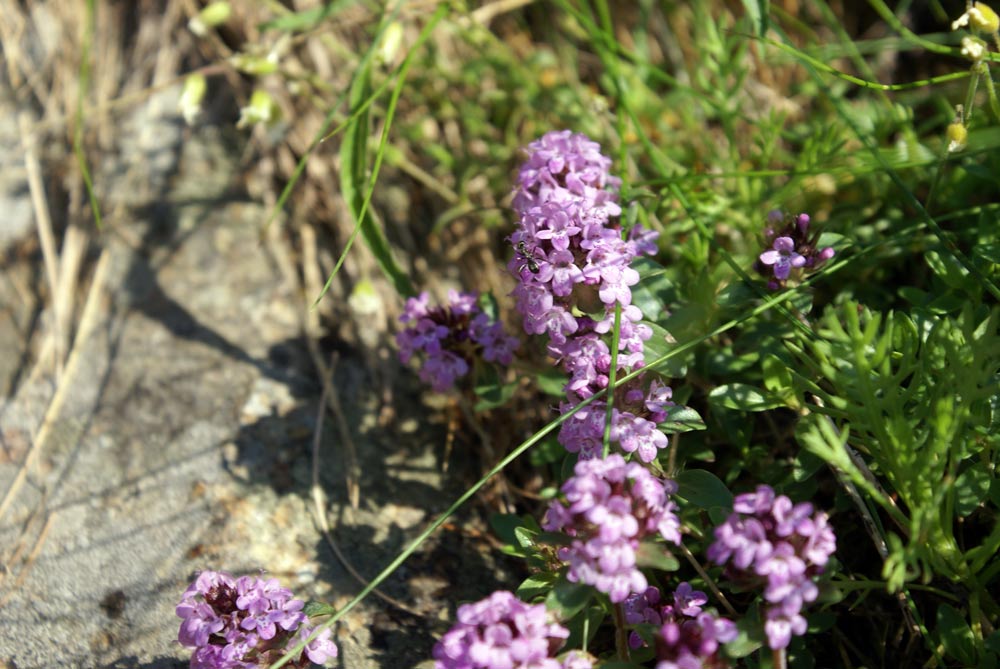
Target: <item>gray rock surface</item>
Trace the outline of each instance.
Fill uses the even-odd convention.
[[[105,233],[99,242],[109,259],[96,325],[77,345],[76,357],[61,381],[65,399],[45,440],[38,443],[23,486],[0,518],[0,665],[22,669],[50,667],[141,667],[149,669],[187,666],[188,651],[177,644],[174,605],[194,574],[201,568],[276,575],[300,597],[341,605],[361,589],[323,542],[310,513],[311,450],[320,392],[299,330],[299,303],[255,233],[264,213],[259,205],[233,197],[236,151],[208,130],[184,141],[169,190],[132,211],[135,219]],[[335,382],[362,468],[360,509],[353,511],[346,502],[342,451],[332,417],[327,419],[321,449],[321,483],[330,499],[329,518],[336,541],[358,571],[371,578],[463,490],[440,470],[443,430],[426,425],[434,413],[421,406],[414,386],[396,393],[395,421],[379,425],[380,398],[364,357],[345,342],[331,342],[341,353]],[[419,612],[417,617],[371,597],[345,617],[336,628],[341,668],[410,667],[424,662],[459,601],[481,597],[496,587],[498,568],[488,550],[460,525],[435,537],[381,587]],[[59,386],[51,375],[21,376],[10,396],[0,399],[0,496],[15,481]]]

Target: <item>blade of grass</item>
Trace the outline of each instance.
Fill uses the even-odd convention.
[[[388,137],[395,114],[396,107],[415,53],[422,47],[438,23],[448,13],[448,5],[440,5],[424,27],[402,62],[385,116],[382,133],[372,169],[363,198],[359,201],[360,190],[357,185],[362,181],[365,162],[362,145],[367,141],[367,113],[359,116],[355,123],[354,136],[350,142],[345,140],[346,150],[342,145],[342,157],[351,160],[350,166],[342,170],[341,185],[344,197],[352,211],[356,221],[355,227],[321,293],[314,302],[314,307],[326,294],[359,232],[363,234],[377,261],[400,295],[410,296],[415,293],[408,276],[393,259],[388,242],[381,231],[367,215],[386,149]],[[360,67],[366,70],[370,65],[370,58],[380,43],[375,40]],[[365,71],[359,79],[366,79],[370,73]],[[364,137],[357,136],[364,131]],[[350,128],[346,135],[353,133]]]
[[[346,89],[330,107],[330,111],[326,114],[325,118],[308,149],[299,160],[288,182],[283,189],[260,232],[260,239],[264,238],[271,225],[284,206],[298,182],[313,151],[323,142],[337,135],[356,122],[359,117],[367,112],[370,106],[386,91],[393,79],[388,77],[374,89],[370,93],[361,104],[351,110],[347,117],[332,130],[329,130],[340,106],[347,98],[350,92],[350,88]],[[381,30],[375,37],[374,42],[378,43],[382,34]],[[398,75],[402,65],[392,73]]]
[[[298,182],[314,149],[324,140],[335,135],[361,114],[384,89],[384,88],[375,91],[364,107],[356,110],[330,134],[326,134],[342,102],[346,99],[348,91],[343,92],[330,108],[313,142],[299,160],[288,182],[284,187],[259,233],[259,237],[263,240],[279,212],[283,210],[284,206]]]
[[[372,252],[382,271],[391,280],[398,294],[411,295],[413,290],[406,274],[393,257],[388,242],[367,211],[373,187],[378,175],[378,167],[373,167],[368,192],[362,185],[366,182],[368,162],[368,141],[371,123],[370,110],[366,107],[347,128],[340,149],[341,166],[340,177],[341,193],[355,221],[355,227],[333,271],[313,304],[314,308],[329,289],[359,231]],[[359,65],[349,90],[349,103],[351,110],[361,106],[371,92],[372,68],[381,40],[375,39]],[[386,114],[384,132],[388,132],[392,119],[392,112]],[[405,72],[401,71],[397,77],[397,90],[405,79]],[[391,16],[383,14],[382,29],[391,21]],[[376,164],[381,160],[384,149],[376,157]]]
[[[861,87],[882,91],[897,91],[910,90],[970,77],[970,72],[966,70],[955,72],[917,81],[898,84],[884,84],[880,82],[863,79],[840,71],[789,44],[776,41],[769,38],[746,35],[747,39],[754,39],[767,44],[793,56],[803,62],[807,62],[818,70],[854,84]]]
[[[103,230],[102,218],[93,185],[92,179],[83,149],[83,134],[84,116],[83,112],[85,93],[89,89],[90,75],[90,60],[91,56],[94,25],[96,18],[96,11],[95,0],[87,0],[86,7],[86,21],[83,40],[76,105],[76,116],[73,137],[73,150],[83,179],[91,210],[94,217],[96,229]]]
[[[352,4],[352,0],[333,0],[317,7],[297,12],[291,12],[279,17],[260,24],[257,29],[263,32],[272,29],[287,32],[302,32],[310,30],[327,18],[344,8]]]
[[[743,0],[744,7],[758,35],[762,36],[766,34],[769,28],[770,8],[770,4],[768,0]]]

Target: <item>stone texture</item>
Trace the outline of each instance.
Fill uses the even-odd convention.
[[[192,576],[204,567],[244,573],[262,569],[280,578],[299,595],[340,606],[361,589],[327,547],[313,524],[309,491],[319,389],[299,331],[298,302],[255,233],[265,213],[261,206],[234,197],[236,151],[209,129],[184,140],[172,184],[156,200],[134,208],[135,220],[100,239],[111,259],[98,326],[81,343],[66,402],[11,508],[0,519],[0,555],[7,569],[0,576],[0,660],[22,669],[49,667],[186,667],[189,653],[177,644],[174,606]],[[332,342],[342,352],[335,381],[362,467],[361,504],[356,512],[347,505],[338,430],[328,418],[321,447],[321,483],[331,501],[329,518],[337,543],[357,569],[370,579],[463,490],[440,471],[443,433],[426,422],[434,413],[421,405],[413,385],[396,391],[395,422],[379,425],[380,398],[366,362],[380,357],[357,353],[347,342]],[[498,566],[482,541],[452,528],[432,539],[381,587],[387,594],[405,601],[422,615],[415,616],[370,597],[338,623],[336,636],[342,652],[339,666],[355,669],[413,666],[425,660],[459,600],[482,597],[494,588]],[[0,398],[0,493],[12,483],[56,387],[45,375],[21,382],[8,398]]]

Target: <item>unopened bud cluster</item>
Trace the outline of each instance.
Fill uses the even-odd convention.
[[[452,388],[457,380],[466,375],[479,358],[504,365],[510,364],[518,342],[516,338],[506,335],[501,324],[491,318],[478,306],[478,294],[449,291],[447,304],[443,306],[431,305],[428,292],[408,299],[400,321],[407,327],[397,335],[401,361],[406,363],[419,352],[424,358],[419,374],[421,379],[430,385],[435,391],[444,392]]]
[[[780,211],[776,210],[770,213],[764,235],[768,248],[760,254],[754,266],[757,271],[768,278],[768,287],[774,291],[782,287],[795,270],[808,270],[815,269],[834,256],[836,251],[831,247],[818,247],[819,232],[810,230],[810,215],[803,213],[793,216],[787,216]]]

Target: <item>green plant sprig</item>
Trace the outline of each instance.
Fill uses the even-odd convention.
[[[846,301],[839,310],[829,310],[819,325],[824,339],[789,345],[806,370],[819,375],[836,394],[826,391],[800,371],[792,372],[798,392],[818,394],[824,398],[824,407],[816,410],[840,422],[840,434],[823,419],[803,419],[798,432],[803,446],[843,473],[886,511],[907,540],[887,534],[889,552],[882,571],[889,591],[900,591],[909,580],[922,575],[925,582],[936,576],[964,584],[969,590],[971,627],[978,654],[984,653],[981,619],[997,618],[1000,609],[986,587],[998,569],[990,565],[1000,549],[1000,524],[976,546],[963,550],[955,535],[955,519],[983,502],[993,474],[984,464],[992,461],[991,444],[979,438],[975,429],[995,392],[1000,355],[996,347],[1000,311],[966,306],[957,318],[916,312],[915,319],[898,312],[886,316],[861,308],[857,302]],[[902,503],[898,506],[851,461],[845,449],[849,439],[873,462],[873,470],[887,480]]]
[[[96,227],[99,231],[103,229],[103,220],[83,146],[83,132],[85,119],[84,112],[84,99],[90,85],[90,61],[92,54],[92,48],[94,25],[96,18],[96,9],[95,0],[87,0],[82,53],[81,57],[73,133],[73,151],[82,176],[90,207]]]

